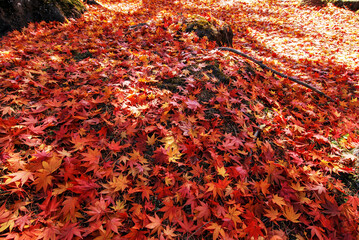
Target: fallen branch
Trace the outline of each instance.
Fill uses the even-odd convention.
[[[334,99],[333,99],[321,91],[310,85],[306,83],[289,76],[288,76],[273,69],[262,63],[262,62],[255,59],[235,49],[230,48],[226,47],[220,47],[216,49],[220,50],[229,51],[239,55],[248,59],[254,62],[260,66],[264,69],[267,69],[271,71],[275,74],[284,78],[286,78],[292,81],[308,88],[316,92],[334,102],[335,102]]]

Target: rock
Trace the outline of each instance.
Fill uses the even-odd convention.
[[[327,2],[324,0],[302,0],[301,3],[301,5],[315,6],[319,7],[323,7],[327,5]]]
[[[101,5],[99,3],[94,0],[84,0],[85,3],[91,5]]]
[[[201,16],[195,15],[185,20],[186,28],[185,32],[195,32],[199,38],[207,37],[209,41],[215,41],[218,46],[222,46],[226,45],[232,47],[233,43],[233,32],[231,26],[220,20],[212,18],[209,20]]]
[[[323,7],[327,5],[328,3],[332,3],[334,5],[338,7],[345,8],[354,11],[358,11],[359,9],[359,0],[302,0],[301,3],[301,4],[306,5]]]
[[[339,7],[346,8],[353,11],[358,11],[359,9],[359,0],[337,0],[339,1],[334,1],[334,5]]]
[[[8,32],[14,30],[19,30],[27,25],[31,22],[36,22],[47,21],[45,22],[55,21],[64,22],[66,18],[77,18],[81,16],[85,9],[85,7],[80,0],[1,0],[0,3],[0,37],[4,35]]]

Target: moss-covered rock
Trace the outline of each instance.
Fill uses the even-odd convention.
[[[226,45],[228,46],[232,46],[233,40],[233,32],[231,26],[222,21],[213,18],[209,19],[198,15],[194,15],[189,17],[189,18],[185,20],[186,28],[186,32],[195,32],[199,38],[207,37],[209,41],[215,41],[218,46],[222,46]]]
[[[331,1],[334,5],[339,7],[346,8],[353,11],[358,11],[359,9],[359,0],[331,0]]]
[[[301,3],[301,5],[303,5],[316,6],[323,7],[327,5],[327,1],[325,0],[302,0]]]
[[[63,13],[65,17],[70,18],[76,18],[80,17],[85,10],[86,9],[84,5],[81,1],[77,0],[47,0],[48,2],[53,4],[57,6]]]
[[[301,3],[302,5],[319,6],[323,6],[321,7],[327,6],[328,3],[332,3],[334,5],[338,7],[345,8],[354,11],[356,11],[356,13],[359,13],[359,0],[302,0]]]

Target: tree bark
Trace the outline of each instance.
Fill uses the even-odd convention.
[[[27,25],[31,22],[39,22],[44,21],[48,22],[55,21],[63,22],[67,18],[76,18],[80,17],[85,10],[85,6],[83,4],[80,0],[0,0],[0,37],[4,35],[8,32],[14,30],[19,30]]]

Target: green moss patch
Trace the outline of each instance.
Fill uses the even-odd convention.
[[[77,18],[81,16],[81,14],[85,12],[86,8],[84,4],[81,1],[77,0],[49,0],[49,3],[51,3],[57,6],[63,13],[66,17],[73,17]]]

